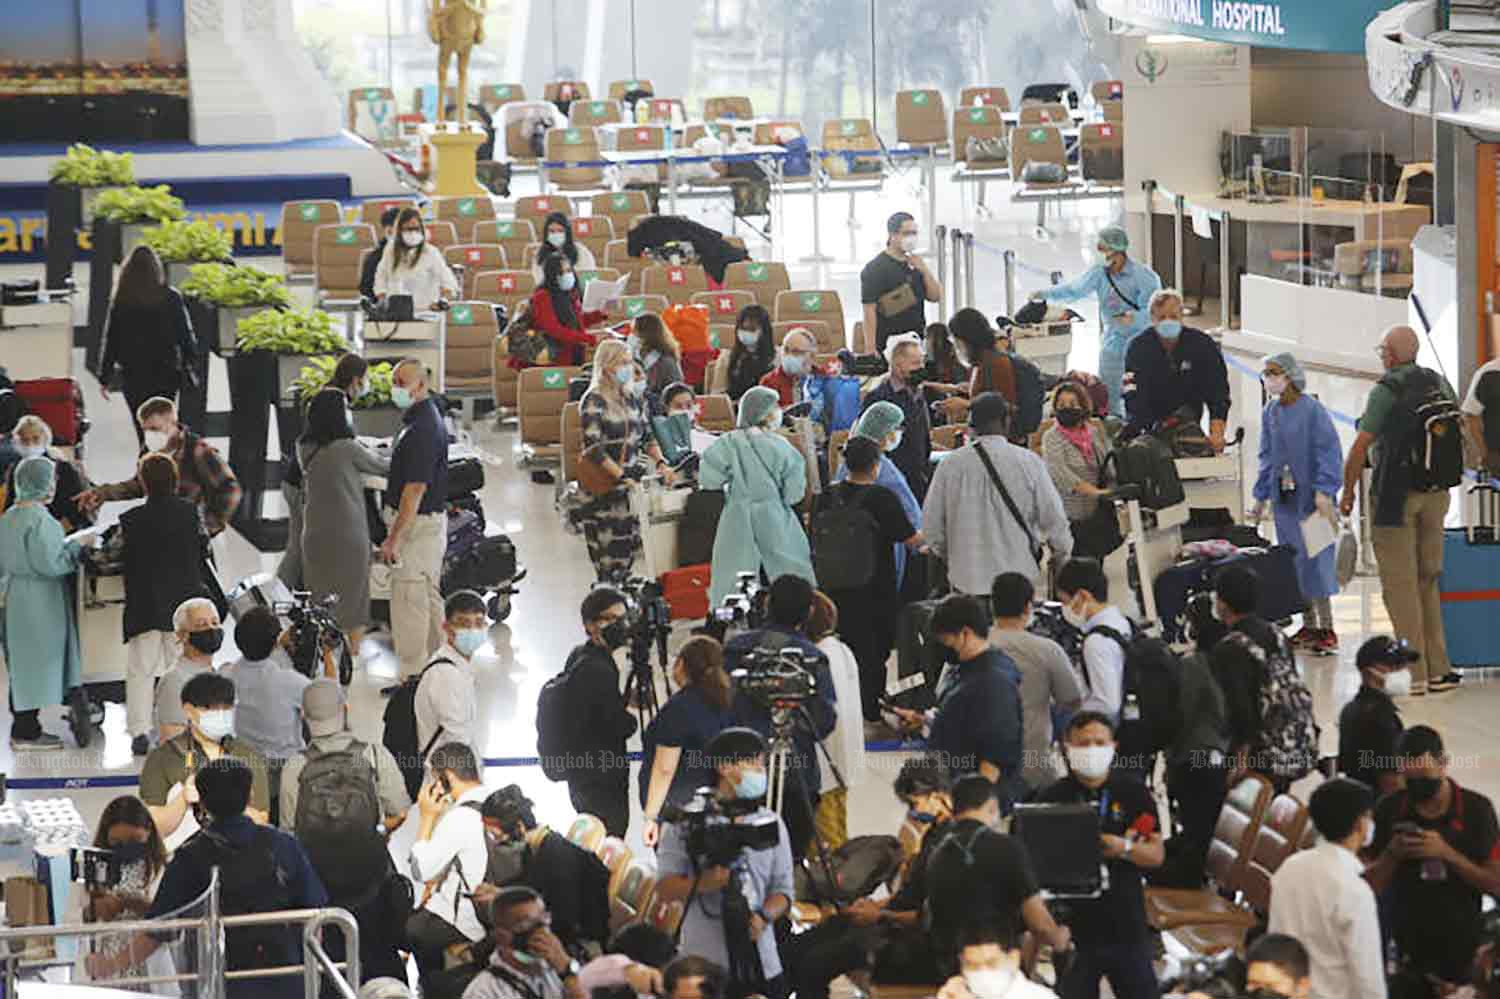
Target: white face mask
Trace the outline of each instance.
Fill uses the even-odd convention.
[[[1369,848],[1373,843],[1375,835],[1375,823],[1372,817],[1366,820],[1364,835],[1362,839],[1362,848]]]
[[[904,430],[898,429],[892,438],[883,445],[883,451],[888,453],[894,451],[899,448],[903,440],[904,434]]]
[[[1409,695],[1411,690],[1412,678],[1409,669],[1402,669],[1387,673],[1385,679],[1385,692],[1393,697],[1401,697]]]
[[[33,445],[18,445],[17,450],[21,458],[24,459],[43,456],[46,451],[45,445],[37,444]]]
[[[198,724],[199,730],[204,737],[214,742],[219,742],[234,733],[235,713],[233,708],[222,709],[204,710],[200,712]]]
[[[1272,397],[1279,397],[1285,392],[1288,385],[1288,378],[1284,375],[1268,375],[1263,377],[1263,384],[1268,394]]]
[[[1066,622],[1075,628],[1082,630],[1087,622],[1087,617],[1083,614],[1075,610],[1071,604],[1065,603],[1062,608],[1062,613]]]
[[[1000,999],[1009,993],[1016,979],[1016,968],[1002,968],[1000,969],[984,969],[966,972],[963,977],[970,991],[976,999]]]
[[[1098,779],[1108,775],[1116,751],[1114,746],[1091,745],[1093,746],[1067,746],[1067,756],[1070,768],[1078,776],[1088,779]]]
[[[567,235],[563,232],[550,232],[546,238],[548,243],[555,248],[560,248],[564,246],[567,240]]]
[[[424,239],[422,232],[412,231],[402,231],[401,236],[402,242],[408,247],[414,248],[421,245]]]
[[[148,429],[143,432],[145,447],[150,452],[161,452],[166,450],[170,435],[164,431]]]
[[[914,234],[901,236],[899,243],[900,247],[905,253],[911,254],[916,251],[918,244],[918,236]]]

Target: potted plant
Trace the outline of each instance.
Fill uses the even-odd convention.
[[[177,288],[183,295],[212,307],[216,312],[217,332],[215,350],[223,356],[229,356],[236,351],[239,321],[266,309],[285,309],[291,306],[291,297],[283,277],[252,267],[221,263],[200,263],[191,265],[187,277]]]
[[[50,179],[54,184],[78,189],[82,224],[87,227],[92,224],[95,201],[100,193],[113,188],[134,184],[133,154],[99,151],[79,142],[69,147],[64,157],[54,162],[50,170]]]
[[[340,354],[348,348],[342,335],[335,330],[332,315],[320,310],[292,309],[268,309],[254,313],[238,322],[237,351],[265,351],[277,355],[277,378],[276,399],[286,399],[309,356]]]
[[[188,276],[190,266],[197,263],[229,261],[232,257],[233,242],[230,235],[210,222],[181,220],[164,222],[144,230],[142,240],[158,254],[165,266],[168,285],[179,286]]]
[[[398,433],[402,424],[402,412],[393,405],[390,396],[393,362],[383,361],[369,365],[365,378],[368,388],[365,394],[354,401],[352,408],[356,432],[363,436],[374,437],[391,437]],[[330,355],[309,358],[302,368],[293,387],[296,397],[303,406],[331,380],[338,360]]]
[[[172,195],[168,185],[163,184],[148,188],[133,185],[102,191],[94,201],[94,218],[121,225],[121,260],[125,259],[142,240],[145,228],[150,224],[181,220],[187,215],[182,200]]]

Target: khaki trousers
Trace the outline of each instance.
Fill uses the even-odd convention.
[[[417,515],[406,534],[398,554],[398,564],[391,567],[390,578],[390,615],[394,649],[403,679],[419,673],[426,664],[429,655],[443,644],[443,600],[440,590],[442,563],[446,545],[446,516],[442,513]],[[386,510],[387,521],[393,520],[392,511]]]
[[[1422,657],[1410,667],[1414,686],[1444,677],[1451,669],[1441,615],[1439,580],[1443,565],[1444,521],[1451,501],[1448,491],[1409,493],[1405,500],[1402,526],[1373,527],[1373,543],[1382,585],[1382,596],[1397,638],[1407,641]]]

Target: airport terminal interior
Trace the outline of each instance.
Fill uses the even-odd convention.
[[[1429,673],[1427,692],[1391,685],[1405,727],[1431,726],[1449,754],[1447,776],[1491,801],[1500,794],[1493,725],[1500,689],[1500,503],[1494,418],[1470,403],[1498,354],[1500,131],[1493,130],[1500,57],[1483,5],[1432,0],[49,0],[0,10],[0,391],[11,384],[48,421],[52,458],[74,464],[91,484],[132,480],[142,443],[120,384],[97,378],[116,282],[143,240],[164,263],[164,277],[185,296],[186,329],[206,359],[195,406],[184,392],[177,411],[229,464],[244,490],[240,508],[212,543],[212,574],[237,608],[289,598],[276,579],[287,546],[286,449],[304,418],[297,411],[331,374],[331,355],[361,353],[374,365],[414,357],[449,405],[450,453],[483,469],[467,503],[515,546],[518,579],[484,581],[486,640],[471,659],[481,783],[518,786],[555,830],[575,828],[568,786],[538,766],[538,703],[543,687],[587,639],[578,604],[597,583],[586,539],[567,520],[580,497],[577,372],[514,360],[523,302],[556,309],[546,234],[560,211],[588,289],[624,281],[589,326],[622,341],[639,315],[664,312],[671,334],[704,333],[702,350],[681,351],[699,397],[726,396],[715,358],[734,344],[737,312],[765,303],[780,343],[800,326],[827,385],[809,415],[785,407],[809,501],[793,519],[816,538],[822,502],[857,417],[834,404],[837,383],[866,394],[889,376],[868,320],[885,310],[863,275],[872,261],[919,269],[941,287],[899,333],[948,322],[964,308],[997,334],[1046,395],[1018,445],[1036,450],[1055,421],[1051,388],[1077,372],[1103,376],[1111,404],[1092,422],[1155,434],[1155,416],[1138,415],[1149,374],[1124,359],[1125,341],[1152,337],[1173,296],[1134,302],[1115,282],[1148,271],[1173,290],[1184,333],[1205,332],[1222,362],[1229,399],[1210,400],[1215,373],[1159,363],[1212,435],[1175,454],[1180,502],[1117,501],[1123,541],[1102,561],[1110,600],[1184,655],[1181,596],[1164,582],[1260,532],[1288,564],[1309,564],[1307,528],[1274,509],[1292,468],[1266,437],[1266,358],[1294,358],[1301,391],[1327,416],[1320,479],[1345,484],[1344,457],[1375,436],[1357,427],[1385,367],[1409,361],[1447,379],[1457,399],[1451,427],[1466,436],[1462,476],[1444,513],[1407,531],[1447,558],[1440,575],[1411,555],[1405,576],[1382,559],[1370,480],[1332,517],[1339,566],[1326,616],[1262,578],[1263,599],[1291,609],[1273,623],[1287,639],[1322,628],[1338,636],[1295,644],[1296,674],[1311,696],[1319,768],[1277,780],[1298,835],[1271,860],[1221,830],[1235,864],[1266,869],[1316,840],[1306,806],[1341,748],[1340,714],[1357,697],[1367,639],[1405,635],[1422,590],[1445,630],[1452,673]],[[23,619],[14,593],[1,641],[14,706],[25,658],[75,628],[93,735],[85,748],[70,726],[69,705],[49,700],[39,713],[60,747],[1,742],[0,868],[9,880],[48,871],[27,802],[70,801],[91,844],[105,805],[138,790],[143,746],[132,746],[124,699],[123,585],[85,564],[58,603],[66,622]],[[908,815],[892,788],[902,766],[926,749],[922,732],[867,722],[848,787],[846,836],[894,836]],[[437,249],[445,305],[360,301],[362,254],[414,226]],[[681,586],[679,524],[689,488],[641,481],[619,493],[644,539],[629,576]],[[1216,903],[1234,914],[1230,934],[1154,924],[1152,961],[1163,982],[1202,955],[1244,951],[1267,891],[1208,882]],[[380,743],[391,690],[404,676],[389,623],[360,638],[346,683],[349,728]],[[706,589],[665,625],[652,679],[664,702],[676,652],[713,619]],[[637,790],[639,735],[630,738],[629,817],[624,853],[655,883],[655,855]],[[261,272],[281,306],[215,301],[228,270]],[[1009,516],[989,500],[948,521],[948,555]],[[387,438],[401,429],[394,403],[351,411],[360,439]],[[896,642],[884,664],[887,691],[922,691],[923,675]],[[387,840],[397,871],[424,833],[417,806]],[[943,980],[917,987],[837,981],[857,995],[937,995]],[[312,323],[330,361],[316,372],[295,339]],[[1037,601],[1058,598],[1058,556],[1037,572]],[[949,428],[933,428],[935,478],[958,443]],[[1162,773],[1152,775],[1157,825],[1175,819]],[[93,525],[108,533],[135,501],[104,502]],[[389,617],[383,565],[371,577],[378,618]],[[217,665],[239,659],[231,620]],[[859,702],[837,704],[841,724],[861,725]],[[67,877],[47,882],[57,923]],[[1270,789],[1251,820],[1271,830]],[[385,281],[374,297],[400,299],[407,285]],[[1036,568],[1024,555],[987,572]]]

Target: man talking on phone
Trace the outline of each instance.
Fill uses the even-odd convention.
[[[1418,982],[1466,984],[1480,937],[1483,895],[1500,893],[1500,833],[1493,804],[1480,793],[1461,787],[1447,775],[1450,762],[1438,731],[1420,724],[1404,731],[1397,745],[1396,769],[1404,778],[1405,788],[1385,796],[1376,808],[1374,838],[1365,854],[1369,863],[1364,874],[1377,895],[1390,891],[1388,910],[1403,975]]]
[[[418,965],[425,992],[431,975],[443,970],[445,949],[452,944],[479,941],[485,932],[477,916],[472,898],[473,887],[483,882],[489,857],[481,810],[487,793],[481,782],[479,764],[473,750],[463,743],[449,742],[438,746],[429,757],[429,774],[418,793],[419,827],[410,855],[410,872],[419,887],[418,908],[407,920],[406,936]]]
[[[887,340],[893,335],[910,332],[923,334],[926,324],[924,302],[939,302],[943,293],[942,286],[916,251],[919,230],[913,215],[898,211],[887,220],[887,245],[861,271],[861,301],[863,308],[863,342],[855,345],[860,352],[884,352]]]

